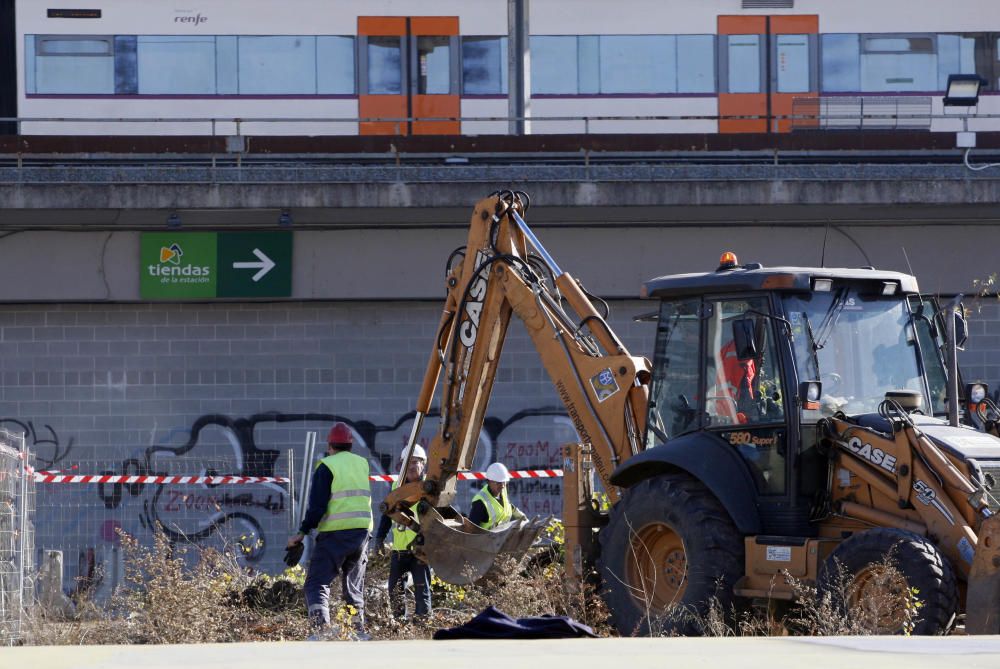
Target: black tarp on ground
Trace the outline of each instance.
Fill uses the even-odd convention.
[[[490,606],[466,623],[455,628],[437,630],[432,637],[436,640],[467,639],[541,639],[591,637],[597,636],[590,627],[568,617],[548,615],[515,619]]]

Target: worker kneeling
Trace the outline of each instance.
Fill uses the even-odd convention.
[[[510,502],[507,492],[507,484],[511,477],[507,467],[499,462],[493,462],[487,469],[485,474],[487,482],[473,499],[469,517],[472,522],[484,529],[491,530],[508,521],[526,519],[526,515]]]

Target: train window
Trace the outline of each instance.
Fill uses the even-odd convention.
[[[113,55],[112,39],[108,37],[90,37],[41,36],[36,39],[37,55],[46,56],[108,56]]]
[[[823,34],[821,38],[821,68],[822,88],[823,92],[865,92],[944,91],[949,73],[975,73],[975,38],[958,35],[893,35]]]
[[[112,37],[88,36],[34,36],[35,51],[32,58],[26,59],[26,67],[33,71],[27,78],[35,84],[28,92],[44,94],[113,94],[115,90],[114,42]]]
[[[762,91],[760,35],[727,35],[728,57],[728,93],[758,93]]]
[[[861,91],[867,92],[918,91],[932,91],[937,89],[937,72],[934,36],[884,35],[882,36],[863,36],[860,64]]]
[[[315,36],[240,36],[238,40],[239,90],[240,94],[312,94],[316,92],[316,51]]]
[[[450,94],[450,38],[445,36],[418,36],[417,41],[417,94]]]
[[[234,95],[239,93],[238,70],[238,36],[216,36],[216,93],[220,95]]]
[[[942,34],[937,36],[937,53],[938,83],[937,90],[944,92],[947,88],[947,79],[950,74],[967,73],[971,74],[976,72],[975,63],[975,38],[956,35],[948,35]]]
[[[821,72],[822,92],[860,92],[860,36],[856,34],[822,34],[821,39]]]
[[[578,87],[577,92],[581,94],[597,94],[601,92],[600,37],[595,35],[577,36],[577,55]]]
[[[503,94],[507,92],[508,67],[507,58],[507,37],[466,36],[462,38],[462,69],[463,93],[469,95],[480,95]]]
[[[600,37],[599,58],[600,92],[605,94],[626,93],[656,93],[677,92],[676,37],[664,35],[606,35]]]
[[[578,90],[578,60],[576,36],[530,36],[531,57],[531,88],[533,94],[576,94]]]
[[[809,36],[805,34],[777,34],[776,39],[776,66],[777,92],[782,93],[789,93],[808,92],[810,88],[810,77]]]
[[[137,80],[138,76],[137,57],[137,37],[132,35],[122,35],[114,37],[114,60],[115,94],[131,95],[137,93]]]
[[[397,95],[402,94],[402,39],[397,36],[368,36],[367,41],[367,93],[374,95]]]
[[[532,89],[535,94],[638,94],[711,93],[715,91],[715,42],[713,35],[587,35],[583,36],[532,36]]]
[[[715,70],[715,40],[713,35],[677,35],[677,89],[679,93],[712,93],[716,91]]]
[[[139,36],[137,42],[137,89],[140,94],[216,94],[216,45],[214,36]]]
[[[864,38],[864,53],[934,53],[934,42],[933,37],[929,36],[914,37],[910,36],[875,36]]]
[[[353,37],[347,36],[320,36],[316,38],[317,60],[317,94],[352,94],[356,93],[355,70],[355,41]]]

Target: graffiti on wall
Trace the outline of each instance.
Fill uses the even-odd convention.
[[[14,418],[0,418],[0,427],[14,433],[23,433],[28,447],[32,450],[37,464],[43,468],[49,468],[67,457],[73,448],[74,438],[70,437],[63,442],[56,430],[50,425],[46,424],[37,429],[33,421],[24,421]]]
[[[52,484],[39,488],[37,533],[39,548],[63,550],[70,572],[67,582],[94,595],[109,594],[122,570],[119,531],[125,531],[150,545],[153,532],[163,532],[173,544],[211,547],[230,552],[247,568],[273,573],[281,570],[284,545],[292,529],[289,487],[276,484],[225,486],[204,484],[170,485],[138,482],[88,485]],[[147,476],[190,475],[274,476],[288,472],[283,460],[287,451],[271,447],[279,444],[295,450],[296,466],[301,469],[305,431],[314,430],[323,434],[334,421],[345,421],[355,433],[355,451],[367,457],[374,473],[394,473],[412,425],[413,412],[381,425],[338,414],[274,412],[236,418],[221,414],[202,415],[190,424],[163,431],[155,444],[125,452],[117,448],[120,459],[109,465],[73,461],[73,437],[60,436],[52,426],[37,431],[29,420],[7,419],[15,430],[21,425],[30,440],[49,450],[38,461],[44,466],[89,473]],[[575,439],[571,423],[562,408],[545,407],[521,410],[508,417],[488,416],[484,421],[473,467],[481,471],[493,460],[501,460],[513,470],[561,467],[561,445]],[[511,500],[530,515],[559,515],[561,481],[549,479],[511,482]],[[457,505],[466,511],[476,489],[470,484],[461,486]],[[426,446],[433,432],[434,422],[429,419],[417,439]],[[373,490],[375,509],[389,488]]]

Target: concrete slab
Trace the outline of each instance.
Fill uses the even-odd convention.
[[[881,669],[915,669],[960,666],[964,669],[995,669],[1000,666],[1000,637],[907,638],[903,637],[842,637],[838,638],[606,639],[515,641],[414,641],[229,644],[170,646],[107,646],[25,647],[0,649],[0,664],[4,667],[30,667],[34,669],[119,669],[123,667],[183,667],[187,669],[275,669],[312,666],[365,667],[405,666],[409,669],[462,669],[496,663],[511,667],[544,667],[548,669],[612,669],[662,666],[674,669],[720,667],[746,669],[815,669],[877,666]]]

